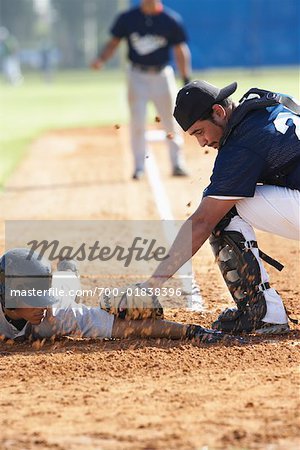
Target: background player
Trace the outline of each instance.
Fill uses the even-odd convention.
[[[12,85],[20,85],[23,81],[23,77],[21,69],[19,53],[19,44],[17,38],[8,31],[7,28],[0,26],[0,60],[2,67],[3,74],[6,81]]]
[[[176,61],[179,71],[184,83],[188,83],[191,71],[190,62],[190,52],[186,42],[187,37],[180,16],[176,13],[164,7],[161,0],[142,0],[139,7],[135,7],[121,14],[116,20],[111,28],[112,36],[91,66],[99,70],[106,61],[112,57],[121,40],[125,38],[128,46],[128,57],[130,64],[128,71],[128,99],[131,117],[131,144],[135,165],[133,179],[140,179],[144,172],[146,148],[145,133],[146,113],[148,100],[153,102],[168,136],[168,143],[172,167],[172,175],[177,176],[187,176],[182,151],[183,140],[180,131],[172,115],[176,93],[176,83],[173,69],[170,65],[170,49],[173,48]]]

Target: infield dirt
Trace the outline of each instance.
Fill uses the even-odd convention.
[[[299,361],[300,327],[292,325],[293,332],[289,336],[263,338],[247,336],[245,345],[215,345],[210,347],[188,343],[163,340],[92,341],[64,339],[42,345],[0,342],[1,393],[0,398],[0,449],[102,449],[106,450],[141,449],[290,449],[298,449],[300,444],[299,418],[300,402],[299,379]],[[1,251],[4,247],[4,220],[35,219],[102,220],[134,220],[159,219],[147,179],[136,182],[130,179],[132,168],[126,128],[115,128],[75,130],[49,133],[37,140],[1,195]],[[183,220],[195,209],[208,182],[214,159],[214,151],[199,148],[193,140],[186,139],[186,154],[191,176],[185,179],[171,177],[167,151],[162,143],[153,146],[165,187],[176,219]],[[209,246],[205,245],[198,253],[193,264],[205,304],[204,313],[194,313],[182,310],[167,312],[167,318],[183,322],[192,322],[207,326],[214,320],[223,307],[231,305],[231,301],[213,258]],[[286,265],[282,273],[268,267],[272,283],[283,295],[287,308],[300,320],[299,307],[299,243],[257,232],[260,248]]]

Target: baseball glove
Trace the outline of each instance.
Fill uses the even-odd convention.
[[[100,307],[109,313],[114,315],[122,319],[132,320],[151,319],[164,319],[163,309],[157,297],[149,290],[145,288],[141,288],[139,284],[135,284],[123,289],[119,289],[118,295],[113,295],[114,289],[110,295],[102,294],[100,297]]]

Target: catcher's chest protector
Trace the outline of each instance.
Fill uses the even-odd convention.
[[[228,137],[234,129],[246,116],[249,112],[281,104],[286,108],[290,110],[294,114],[300,116],[300,105],[292,98],[287,95],[283,95],[281,94],[268,91],[262,89],[252,88],[240,99],[238,108],[234,112],[231,117],[229,121],[226,129],[221,141],[221,146],[225,143]]]

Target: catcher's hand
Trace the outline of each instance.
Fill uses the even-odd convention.
[[[102,294],[100,297],[100,307],[109,313],[114,315],[122,319],[134,320],[147,319],[151,318],[154,319],[164,319],[163,309],[156,295],[152,295],[146,288],[141,288],[139,284],[135,284],[126,288],[120,288],[118,296],[112,295],[114,294],[108,295]]]

